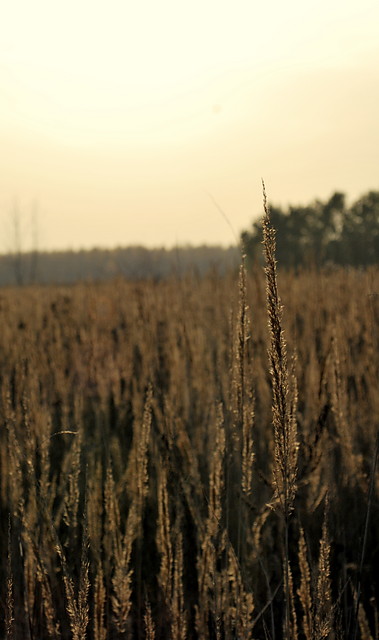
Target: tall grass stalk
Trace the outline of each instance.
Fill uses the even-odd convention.
[[[5,620],[5,624],[6,636],[7,640],[13,640],[14,605],[13,588],[12,556],[11,541],[11,518],[9,513],[8,528],[8,541],[7,564],[7,580],[6,601]]]
[[[282,322],[283,309],[279,296],[277,280],[277,274],[275,230],[271,224],[269,209],[264,182],[262,180],[263,192],[264,215],[262,224],[263,228],[263,241],[266,264],[265,268],[268,321],[270,336],[269,356],[272,385],[272,409],[274,432],[274,443],[275,447],[273,471],[273,481],[275,494],[274,498],[284,518],[284,555],[285,627],[286,636],[290,639],[290,575],[289,552],[289,521],[293,506],[296,490],[298,448],[296,422],[296,393],[289,399],[289,374],[287,362],[287,351]]]
[[[356,603],[355,620],[353,636],[353,640],[356,640],[358,628],[360,600],[361,596],[361,583],[366,552],[367,539],[369,526],[370,515],[374,492],[376,470],[379,451],[379,429],[377,432],[374,452],[372,462],[372,466],[370,476],[370,481],[369,490],[366,513],[363,539],[361,551],[361,555],[358,573]]]
[[[313,633],[315,640],[323,640],[329,637],[332,629],[333,617],[333,612],[331,586],[330,561],[331,547],[329,535],[328,519],[329,513],[329,498],[327,494],[325,505],[324,518],[322,528],[322,534],[320,542],[320,547],[318,567],[318,571],[315,599]]]

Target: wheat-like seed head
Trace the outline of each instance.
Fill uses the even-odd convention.
[[[276,497],[286,519],[292,510],[296,489],[298,446],[296,428],[296,391],[294,390],[292,398],[292,407],[289,398],[289,375],[287,363],[287,351],[282,324],[282,318],[283,308],[279,297],[277,281],[277,273],[275,253],[276,248],[275,231],[271,224],[265,189],[263,184],[264,202],[263,239],[266,262],[265,272],[266,276],[266,286],[268,321],[270,336],[269,356],[273,398],[272,408],[274,429],[275,455],[273,472]]]

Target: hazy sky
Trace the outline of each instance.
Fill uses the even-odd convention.
[[[370,189],[379,190],[379,0],[186,0],[14,0],[2,3],[0,15],[0,180],[1,252],[12,248],[12,222],[14,209],[18,208],[24,247],[32,241],[32,217],[36,216],[39,248],[55,248],[128,245],[169,246],[188,243],[233,244],[233,235],[212,199],[225,211],[237,234],[262,212],[261,177],[265,179],[269,199],[276,204],[304,203],[342,189],[351,200]]]

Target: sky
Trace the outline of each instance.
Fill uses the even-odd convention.
[[[274,205],[306,204],[316,198],[325,199],[338,189],[352,201],[370,189],[379,190],[379,3],[375,0],[190,0],[64,0],[4,0],[0,1],[0,253],[14,250],[17,232],[21,248],[57,249],[125,246],[135,244],[151,247],[206,244],[229,245],[262,214],[262,177],[270,200]]]

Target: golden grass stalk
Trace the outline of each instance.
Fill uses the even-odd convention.
[[[51,442],[51,438],[55,435],[61,435],[51,433],[52,426],[51,421],[51,417],[47,411],[43,415],[43,419],[45,423],[45,431],[40,439],[39,448],[40,462],[41,472],[39,482],[39,494],[42,500],[47,506],[49,512],[52,512],[52,507],[54,500],[55,492],[54,481],[52,482],[50,478],[51,462],[49,452],[49,447]]]
[[[176,535],[173,567],[172,590],[170,607],[171,617],[171,634],[172,640],[186,640],[187,636],[187,615],[185,609],[183,583],[183,540],[181,532],[177,531]]]
[[[76,437],[73,439],[71,457],[71,468],[68,474],[68,490],[65,495],[65,507],[63,515],[63,521],[69,526],[74,538],[76,537],[77,529],[77,519],[79,500],[79,479],[81,467],[80,465],[80,461],[82,445],[82,439],[81,430],[78,429]]]
[[[89,561],[88,556],[89,546],[86,516],[84,516],[84,521],[82,537],[82,545],[80,569],[79,579],[78,602],[78,617],[80,633],[78,636],[78,640],[82,638],[86,638],[86,632],[89,621],[89,603],[88,598],[90,586],[89,575]]]
[[[361,582],[362,578],[364,561],[365,557],[370,516],[374,493],[375,479],[378,456],[379,456],[379,429],[376,435],[376,441],[373,456],[370,476],[370,480],[366,512],[364,531],[359,568],[358,572],[357,587],[355,622],[355,625],[353,638],[355,640],[357,632],[357,622],[359,618],[359,612],[358,608],[360,603],[361,593]]]
[[[272,408],[274,432],[274,443],[275,449],[273,470],[274,498],[277,502],[284,518],[285,530],[285,558],[284,587],[286,607],[285,612],[285,626],[287,638],[290,638],[290,577],[288,539],[289,518],[292,511],[296,490],[298,454],[298,447],[296,421],[296,407],[297,393],[295,385],[291,399],[289,399],[289,375],[287,361],[287,351],[282,324],[283,308],[279,297],[277,279],[275,230],[271,224],[264,182],[263,183],[263,193],[264,215],[262,223],[263,229],[263,241],[266,264],[265,268],[266,282],[266,294],[268,318],[270,337],[269,356],[272,385]]]
[[[370,598],[370,603],[373,610],[374,626],[374,634],[375,638],[379,638],[379,623],[378,610],[376,601],[377,600],[373,597]]]
[[[144,618],[145,626],[146,640],[155,640],[155,627],[154,622],[152,617],[151,606],[149,602],[150,601],[146,601]]]
[[[300,532],[298,552],[300,575],[300,586],[298,590],[298,594],[301,604],[303,612],[302,623],[305,640],[312,640],[312,605],[311,582],[311,577],[307,554],[307,545],[305,539],[303,528],[301,526]]]
[[[58,543],[56,547],[57,552],[61,561],[66,599],[66,607],[69,618],[73,640],[85,640],[86,636],[86,632],[89,620],[89,607],[88,603],[89,581],[88,575],[89,565],[87,555],[87,544],[83,538],[79,581],[78,592],[76,595],[75,582],[69,574],[66,557],[62,546]]]
[[[25,591],[25,607],[27,616],[30,622],[30,625],[33,626],[33,615],[35,603],[37,580],[37,564],[35,555],[32,550],[27,532],[24,529],[23,534],[23,568]],[[25,522],[24,527],[28,526]]]
[[[241,640],[251,640],[254,624],[253,614],[255,608],[254,603],[253,594],[245,588],[238,560],[231,545],[228,545],[227,556],[228,563],[227,566],[227,581],[223,588],[228,590],[229,601],[225,613],[226,627]]]
[[[26,470],[25,474],[27,481],[27,496],[22,513],[23,530],[22,535],[23,557],[23,567],[25,594],[24,599],[26,613],[31,627],[33,626],[33,615],[35,607],[35,602],[37,579],[37,553],[34,553],[30,537],[30,533],[38,529],[38,518],[39,510],[37,506],[37,483],[35,467],[36,434],[32,433],[30,421],[30,403],[25,391],[22,401],[22,413],[23,427],[26,433],[26,438],[24,442],[24,459]]]
[[[290,564],[288,569],[289,579],[289,584],[290,606],[290,618],[289,633],[289,637],[293,640],[298,640],[297,614],[296,616],[295,598],[293,580],[291,566]]]
[[[131,599],[132,595],[132,584],[133,568],[130,567],[132,544],[127,544],[122,547],[120,554],[116,553],[115,558],[115,568],[112,580],[113,593],[112,598],[113,620],[116,628],[119,633],[124,633],[127,628],[129,614],[132,603]]]
[[[289,375],[287,363],[287,351],[282,324],[283,308],[278,294],[276,259],[275,254],[276,248],[275,231],[270,222],[269,209],[264,184],[263,185],[264,209],[265,213],[263,220],[263,238],[266,263],[265,271],[266,277],[266,294],[270,340],[269,355],[273,397],[272,402],[275,449],[275,455],[273,473],[275,495],[286,520],[293,508],[293,503],[296,491],[298,448],[294,402],[296,395],[289,403]]]
[[[315,597],[314,628],[313,633],[314,640],[321,640],[327,638],[332,630],[333,616],[333,610],[331,589],[330,566],[330,557],[331,547],[329,538],[328,523],[329,501],[328,497],[326,498],[324,518],[320,543],[320,549],[318,565],[318,572]]]
[[[9,396],[7,399],[7,406],[6,421],[8,440],[8,452],[10,463],[9,485],[10,501],[13,514],[22,520],[25,506],[25,499],[23,489],[23,481],[21,463],[22,455],[15,428],[15,417],[14,412],[10,410]]]
[[[56,613],[53,600],[53,596],[46,568],[42,562],[37,562],[37,579],[41,588],[41,592],[43,609],[48,635],[52,640],[56,640],[61,637],[60,626],[56,619]]]
[[[373,636],[372,636],[369,623],[362,603],[359,603],[358,610],[358,616],[361,640],[374,640]]]
[[[134,500],[129,509],[127,520],[125,527],[125,535],[121,538],[119,528],[114,528],[119,520],[119,513],[114,494],[111,495],[111,507],[109,508],[110,526],[113,544],[114,568],[114,572],[112,578],[112,587],[113,591],[111,601],[112,601],[113,619],[116,628],[120,633],[124,633],[127,628],[129,615],[132,603],[132,578],[134,570],[131,566],[131,559],[133,547],[133,543],[136,537],[140,521],[138,510]]]
[[[91,552],[95,559],[97,564],[101,566],[101,544],[102,540],[103,502],[103,484],[102,477],[103,469],[101,463],[98,462],[93,465],[89,475],[88,484],[87,509],[88,530],[91,547]]]
[[[12,558],[11,539],[11,518],[9,513],[8,526],[8,540],[7,563],[7,577],[6,581],[7,583],[6,598],[5,621],[5,626],[6,636],[7,640],[13,640],[14,607],[13,586]]]
[[[211,460],[209,476],[209,491],[208,514],[200,551],[197,560],[199,596],[199,605],[196,611],[196,626],[199,637],[207,637],[209,630],[209,618],[213,615],[213,621],[216,627],[216,634],[222,615],[222,586],[216,570],[217,557],[221,556],[225,546],[222,541],[222,503],[224,483],[225,431],[222,405],[218,406],[218,413],[216,419],[216,438],[214,451]]]
[[[115,548],[121,548],[121,521],[119,508],[116,496],[116,489],[111,466],[110,464],[107,469],[104,494],[104,505],[106,517],[105,524],[105,529],[104,544],[108,559],[113,556]]]
[[[363,491],[367,491],[367,481],[362,472],[361,461],[354,450],[351,426],[348,419],[348,398],[346,390],[346,385],[342,378],[340,350],[336,334],[332,337],[331,362],[331,389],[332,407],[335,418],[339,442],[343,456],[343,460],[345,469],[344,479],[346,483],[358,483]]]
[[[209,535],[205,533],[205,537],[202,542],[201,549],[197,559],[198,597],[198,603],[195,608],[195,623],[197,634],[199,638],[209,638],[209,618],[213,610],[212,593],[216,594],[217,585],[218,586],[216,574],[216,553],[214,543]]]
[[[48,635],[52,640],[59,640],[61,636],[60,624],[57,620],[57,613],[54,605],[54,601],[51,584],[51,576],[45,563],[43,557],[45,550],[37,545],[36,536],[36,532],[25,528],[24,533],[24,537],[27,543],[28,554],[33,556],[35,563],[36,580],[40,586],[42,607]],[[51,532],[48,528],[45,532],[44,543],[48,540],[51,542]]]
[[[180,517],[175,525],[174,536],[174,544],[172,540],[171,526],[169,508],[169,497],[167,487],[167,474],[164,465],[159,471],[158,486],[158,500],[157,545],[161,558],[160,570],[158,580],[170,618],[171,640],[184,640],[187,636],[187,617],[185,609],[183,582],[183,539],[180,527]]]
[[[171,530],[169,508],[169,503],[167,485],[167,473],[163,464],[159,470],[158,487],[158,517],[156,538],[158,550],[161,558],[160,563],[160,569],[158,577],[158,581],[164,597],[167,607],[171,599],[171,582],[173,562],[173,552],[171,538]]]
[[[246,369],[246,348],[249,337],[248,330],[249,332],[248,312],[246,282],[246,277],[245,256],[242,256],[242,261],[239,272],[239,302],[237,324],[237,330],[232,383],[235,401],[234,402],[234,412],[235,416],[234,427],[235,432],[234,436],[238,442],[240,438],[240,432],[243,422]]]
[[[104,578],[101,565],[99,565],[94,584],[94,640],[106,640],[107,632],[104,623],[106,592],[104,584]]]
[[[141,427],[139,431],[138,438],[137,450],[135,459],[137,476],[138,510],[139,518],[142,519],[142,514],[144,502],[148,491],[148,451],[151,425],[152,415],[152,407],[151,409],[153,395],[151,385],[149,385],[145,402]]]
[[[254,400],[251,385],[247,348],[250,337],[250,325],[248,313],[249,309],[247,302],[247,276],[245,262],[245,258],[243,254],[239,274],[239,305],[238,310],[236,343],[234,349],[234,355],[232,385],[234,400],[234,414],[233,435],[237,449],[241,451],[242,461],[242,471],[241,484],[243,493],[249,497],[252,487],[252,471],[254,458],[252,432],[254,420]]]
[[[14,503],[18,503],[15,512],[23,526],[22,535],[23,583],[25,592],[24,597],[24,605],[29,625],[33,625],[33,612],[35,608],[37,582],[40,586],[42,610],[45,618],[47,632],[50,638],[56,639],[61,637],[59,623],[56,619],[56,615],[48,570],[44,563],[42,551],[37,542],[39,532],[43,529],[43,524],[48,525],[44,532],[44,541],[52,539],[51,534],[57,540],[56,532],[51,522],[43,487],[37,481],[33,461],[34,454],[28,421],[27,403],[24,398],[23,411],[23,419],[28,435],[26,450],[25,454],[22,454],[15,432],[14,417],[8,421],[8,435],[12,465],[12,477],[16,481],[12,483],[11,495]],[[21,462],[22,458],[26,463],[26,472],[29,490],[27,498],[21,493],[22,477]],[[64,575],[67,575],[67,567],[64,559]],[[63,549],[60,547],[59,555],[64,558]],[[42,455],[42,464],[47,461]],[[37,483],[40,490],[37,494]],[[42,477],[44,474],[44,469],[42,469]]]
[[[254,421],[254,401],[251,394],[249,405],[244,408],[243,426],[242,435],[242,479],[241,484],[243,493],[248,497],[252,494],[253,465],[255,456],[253,446],[252,429]]]
[[[223,470],[225,451],[225,432],[223,420],[223,413],[222,406],[220,403],[216,420],[216,439],[215,446],[211,460],[211,465],[209,479],[209,492],[208,519],[206,527],[207,536],[215,538],[221,525],[223,492],[224,486],[224,475]]]
[[[233,423],[232,427],[233,447],[233,453],[229,457],[226,482],[228,486],[235,483],[241,487],[235,499],[237,504],[232,507],[237,513],[237,537],[236,550],[238,558],[241,562],[246,552],[246,538],[244,533],[248,527],[245,499],[250,497],[252,489],[253,467],[254,456],[252,432],[254,421],[254,398],[252,388],[251,363],[249,359],[248,346],[250,335],[249,307],[247,301],[247,275],[244,254],[242,260],[239,271],[238,292],[238,310],[235,337],[232,354],[232,409]],[[230,511],[228,503],[227,512],[227,520],[229,519]],[[231,497],[228,490],[228,501]],[[234,461],[234,465],[230,464]]]

